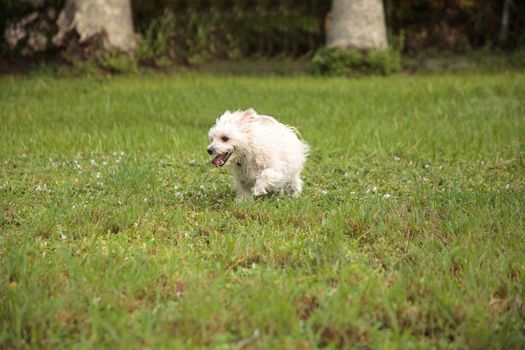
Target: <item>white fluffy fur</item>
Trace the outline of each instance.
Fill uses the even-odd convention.
[[[216,124],[209,130],[209,137],[211,142],[207,149],[215,156],[227,153],[231,154],[225,165],[229,166],[234,176],[234,184],[237,195],[237,201],[249,196],[260,196],[270,192],[280,194],[290,194],[295,197],[301,193],[303,185],[300,175],[305,163],[309,150],[309,146],[298,138],[298,133],[296,129],[282,124],[272,117],[258,114],[252,108],[245,111],[227,111],[216,120]]]

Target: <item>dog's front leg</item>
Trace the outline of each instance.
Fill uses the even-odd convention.
[[[237,202],[241,202],[244,198],[251,197],[252,194],[249,186],[245,180],[238,176],[234,176],[234,185],[236,193],[236,200]]]
[[[253,194],[248,190],[246,190],[242,188],[236,188],[236,199],[235,197],[236,202],[241,202],[245,199],[247,198],[251,198],[251,194]]]
[[[252,190],[254,196],[259,196],[264,195],[271,191],[281,188],[284,177],[282,173],[277,170],[269,168],[262,171],[259,177],[258,177]]]

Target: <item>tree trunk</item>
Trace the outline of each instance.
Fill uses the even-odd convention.
[[[505,0],[503,6],[501,21],[501,25],[499,34],[498,38],[498,42],[502,45],[506,44],[508,39],[509,25],[509,17],[510,8],[512,1],[513,0]]]
[[[386,49],[388,45],[387,41],[384,8],[382,0],[332,0],[331,17],[327,23],[327,47],[332,48],[355,49]]]
[[[136,40],[133,28],[130,0],[67,0],[66,4],[59,16],[57,23],[59,30],[53,41],[56,45],[62,45],[68,33],[75,30],[79,37],[79,42],[82,43],[97,35],[102,34],[104,39],[104,47],[111,50],[115,49],[127,52],[133,51],[136,46]]]

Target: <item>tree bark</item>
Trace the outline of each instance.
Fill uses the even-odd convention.
[[[506,44],[508,39],[509,25],[509,19],[510,7],[512,3],[512,0],[504,0],[502,15],[501,21],[501,25],[499,34],[498,38],[498,42],[502,45]]]
[[[59,30],[53,39],[54,44],[59,46],[63,44],[68,33],[75,30],[79,37],[79,42],[83,43],[98,34],[103,34],[104,39],[104,47],[110,50],[115,49],[127,52],[133,51],[136,46],[136,40],[133,26],[130,0],[67,0],[66,4],[59,16],[57,23]]]
[[[327,47],[331,48],[354,49],[384,49],[388,48],[387,39],[384,9],[382,0],[333,0],[330,17],[331,17],[327,23]]]

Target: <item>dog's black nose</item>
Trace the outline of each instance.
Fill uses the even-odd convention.
[[[214,149],[210,147],[210,148],[207,149],[207,152],[211,155],[214,151]]]

